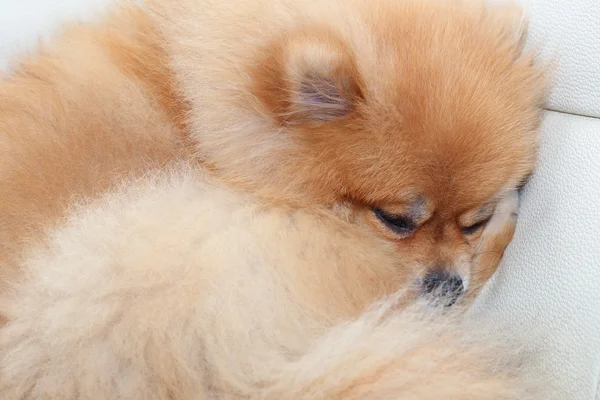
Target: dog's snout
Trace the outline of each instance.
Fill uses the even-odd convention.
[[[450,273],[443,271],[434,271],[427,274],[423,279],[422,286],[422,290],[424,294],[435,296],[437,298],[443,299],[445,306],[452,306],[464,292],[464,286],[462,278],[458,274]]]

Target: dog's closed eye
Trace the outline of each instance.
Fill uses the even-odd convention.
[[[377,218],[385,225],[394,232],[402,236],[406,236],[411,234],[415,231],[416,227],[415,221],[411,218],[407,216],[401,215],[390,214],[378,208],[374,208],[373,211]]]
[[[461,231],[464,235],[469,236],[473,235],[485,227],[490,220],[492,218],[488,218],[486,219],[478,222],[472,225],[465,227],[461,227]]]

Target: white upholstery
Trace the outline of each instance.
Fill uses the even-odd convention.
[[[548,112],[544,122],[539,167],[524,192],[515,239],[507,251],[502,266],[484,294],[480,304],[487,314],[491,314],[516,329],[533,332],[533,337],[540,339],[534,351],[542,357],[541,372],[552,387],[553,399],[568,400],[592,400],[596,392],[600,371],[600,119],[575,116],[556,112]]]
[[[549,108],[559,111],[588,116],[600,117],[600,2],[596,0],[517,0],[527,9],[531,16],[531,23],[530,37],[534,43],[541,44],[541,57],[555,64],[555,83],[549,103]]]
[[[531,20],[531,41],[536,46],[541,46],[541,58],[553,62],[555,70],[555,82],[548,106],[551,111],[545,117],[538,169],[524,193],[515,239],[507,251],[503,264],[480,300],[479,309],[522,331],[530,331],[541,340],[535,350],[543,361],[535,373],[545,377],[549,386],[549,399],[566,400],[600,400],[600,118],[600,3],[596,0],[520,0],[529,9]]]
[[[516,329],[535,331],[540,336],[539,353],[543,360],[538,374],[547,376],[554,387],[549,398],[560,400],[591,400],[600,395],[598,384],[600,373],[600,119],[591,118],[600,116],[600,0],[521,0],[529,9],[531,16],[531,39],[542,46],[542,58],[555,60],[555,85],[548,107],[561,112],[549,111],[544,121],[539,168],[524,193],[516,237],[507,252],[503,265],[478,302],[479,310],[497,316],[498,320],[507,321]],[[64,18],[85,18],[112,0],[0,0],[0,70],[5,66],[8,54],[30,49],[38,34],[47,34]]]
[[[114,0],[0,0],[0,71],[6,70],[9,57],[32,50],[36,46],[38,38],[46,36],[53,31],[66,19],[85,20]]]

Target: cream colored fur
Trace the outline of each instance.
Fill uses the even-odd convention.
[[[192,168],[179,166],[170,173],[155,174],[126,186],[93,204],[78,208],[65,226],[51,233],[46,244],[31,251],[25,263],[25,280],[0,302],[12,323],[0,332],[0,397],[4,399],[198,399],[219,398],[296,399],[527,399],[528,384],[516,380],[514,367],[501,369],[510,358],[493,353],[482,329],[472,335],[456,316],[423,317],[423,309],[404,309],[398,295],[381,303],[355,321],[350,316],[366,304],[359,280],[349,287],[335,282],[351,282],[351,275],[395,267],[392,250],[382,241],[347,224],[340,230],[340,220],[319,209],[296,211],[264,206],[242,194],[223,187]]]

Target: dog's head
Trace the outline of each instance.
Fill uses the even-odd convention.
[[[164,30],[173,37],[173,63],[181,86],[193,106],[191,124],[200,156],[228,181],[276,198],[325,205],[340,205],[348,219],[378,233],[397,248],[400,260],[425,292],[441,287],[463,291],[473,274],[472,263],[482,231],[499,201],[530,174],[535,161],[536,137],[544,94],[543,76],[523,47],[526,30],[522,15],[513,5],[486,6],[476,1],[466,2],[371,0],[248,0],[223,4],[210,12],[190,6],[192,0],[183,0],[179,23]]]

